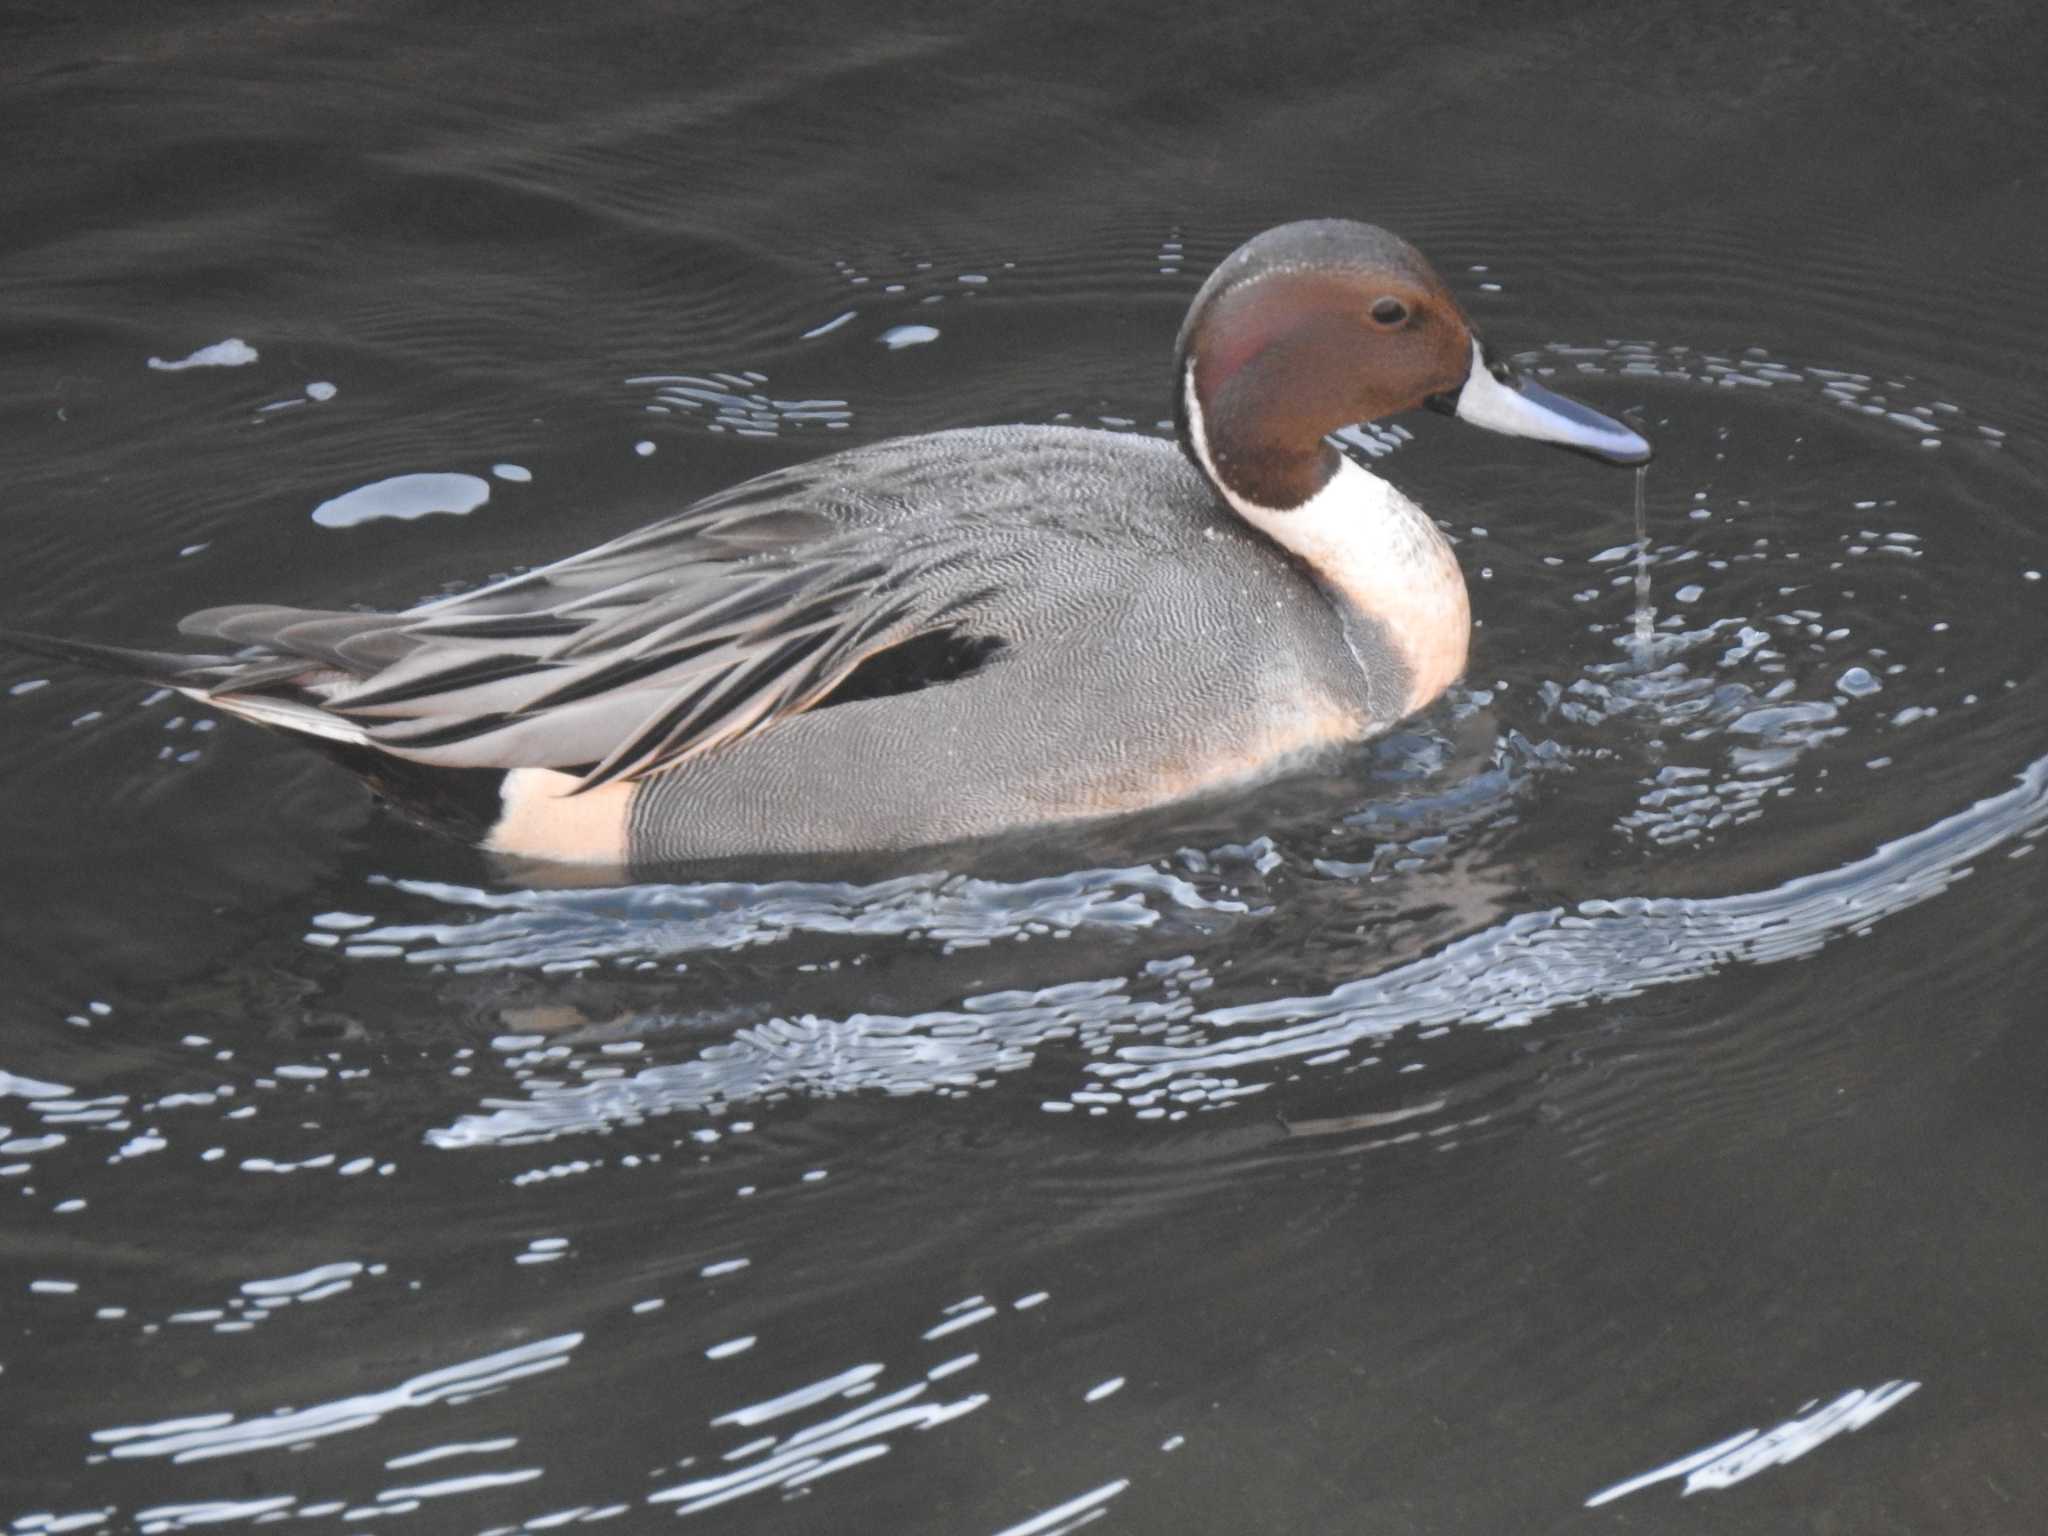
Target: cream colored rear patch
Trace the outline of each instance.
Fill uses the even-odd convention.
[[[501,789],[503,812],[485,842],[486,849],[509,856],[568,863],[624,865],[627,861],[627,820],[634,784],[616,781],[581,795],[568,794],[579,781],[572,775],[541,768],[519,768],[507,773]]]

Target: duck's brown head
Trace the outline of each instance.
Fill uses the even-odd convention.
[[[1648,443],[1626,426],[1519,377],[1488,357],[1456,300],[1420,251],[1377,226],[1343,220],[1314,220],[1280,226],[1253,238],[1224,261],[1199,291],[1179,335],[1176,370],[1176,411],[1182,445],[1228,501],[1281,512],[1302,506],[1335,474],[1337,454],[1323,440],[1333,431],[1429,403],[1490,430],[1557,443],[1618,463],[1641,463],[1651,455]]]

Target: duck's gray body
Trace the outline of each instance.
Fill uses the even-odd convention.
[[[1291,758],[1383,729],[1437,697],[1463,669],[1471,622],[1464,582],[1449,544],[1422,511],[1327,442],[1344,425],[1431,403],[1479,425],[1637,464],[1651,451],[1639,435],[1492,362],[1446,287],[1414,248],[1374,227],[1329,219],[1279,227],[1243,245],[1202,286],[1182,330],[1174,370],[1177,442],[1070,428],[1013,426],[947,432],[882,443],[756,478],[642,531],[481,590],[396,613],[322,612],[260,604],[205,610],[181,627],[228,643],[225,653],[184,655],[1,632],[0,641],[150,678],[231,713],[320,742],[397,799],[462,813],[489,848],[515,855],[617,868],[759,853],[900,849],[1145,807],[1268,773]]]
[[[1307,570],[1224,508],[1174,443],[1102,431],[1022,426],[943,432],[851,451],[754,481],[704,506],[739,500],[814,520],[819,537],[791,547],[786,559],[851,534],[889,567],[924,567],[956,550],[966,557],[947,571],[962,630],[1003,644],[967,676],[912,692],[812,709],[642,781],[631,803],[630,848],[635,863],[747,852],[906,847],[1158,803],[1163,788],[1224,784],[1268,765],[1271,744],[1355,737],[1387,719],[1374,702],[1405,697],[1389,652],[1369,683],[1358,654],[1381,650],[1367,620],[1347,624]]]

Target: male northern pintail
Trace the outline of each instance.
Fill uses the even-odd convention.
[[[1314,750],[1378,733],[1435,699],[1463,669],[1470,625],[1466,588],[1450,544],[1416,504],[1329,444],[1334,430],[1427,404],[1479,426],[1634,465],[1652,451],[1630,428],[1540,387],[1490,357],[1443,281],[1414,247],[1370,224],[1324,219],[1267,230],[1229,256],[1199,291],[1179,335],[1173,380],[1177,441],[1054,426],[979,427],[897,439],[763,475],[593,550],[471,592],[388,614],[245,604],[196,612],[180,629],[227,642],[225,654],[179,655],[12,634],[15,646],[143,676],[229,713],[311,740],[403,804],[479,804],[471,826],[487,847],[516,856],[627,867],[750,853],[902,848],[1135,809],[1259,777]]]

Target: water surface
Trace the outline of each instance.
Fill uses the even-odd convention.
[[[2041,288],[2043,110],[2024,11],[1571,5],[1512,18],[1481,4],[1121,10],[673,7],[240,6],[17,13],[0,24],[0,527],[11,624],[152,645],[188,610],[238,599],[397,605],[591,545],[755,472],[907,432],[1016,420],[1162,432],[1173,331],[1209,266],[1266,224],[1325,213],[1376,219],[1422,244],[1497,348],[1656,438],[1646,502],[1652,635],[1640,645],[1629,477],[1423,414],[1348,437],[1458,540],[1479,625],[1464,685],[1396,734],[1262,789],[1142,818],[923,856],[695,868],[638,887],[563,887],[420,833],[310,754],[117,681],[0,659],[5,1036],[0,1048],[0,1376],[16,1408],[0,1488],[5,1530],[655,1528],[779,1531],[2025,1531],[2043,1504],[2039,883],[2048,798]]]

